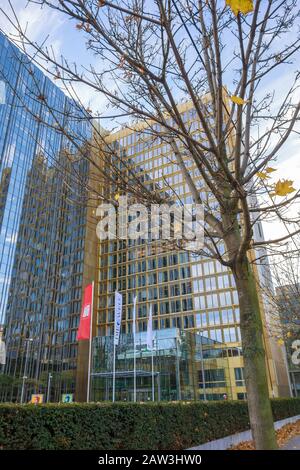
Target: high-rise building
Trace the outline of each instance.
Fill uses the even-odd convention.
[[[133,297],[137,294],[137,330],[141,333],[147,331],[147,315],[152,304],[154,330],[173,329],[194,331],[222,346],[221,357],[227,356],[229,364],[230,398],[235,399],[244,399],[246,393],[243,372],[243,362],[241,342],[239,301],[233,276],[229,269],[213,259],[174,249],[165,242],[138,240],[106,240],[99,243],[98,268],[99,273],[96,286],[94,334],[101,337],[114,335],[114,293],[117,289],[123,296],[123,311],[122,334],[131,336],[132,330]],[[124,172],[129,171],[144,182],[151,189],[159,188],[185,204],[193,202],[192,195],[167,139],[157,137],[157,124],[154,132],[146,125],[141,125],[135,130],[129,126],[106,137],[106,143],[109,149],[118,155]],[[288,394],[284,365],[274,357],[267,331],[267,313],[262,293],[260,293],[261,307],[264,326],[264,337],[266,348],[268,377],[271,396]],[[209,365],[206,374],[211,387],[206,390],[206,398],[223,397],[225,389],[217,387],[221,377],[225,377],[226,371],[216,367],[211,371]],[[201,137],[201,130],[193,105],[187,103],[179,107],[183,121],[189,126],[194,138]],[[206,188],[195,164],[181,146],[187,165],[203,200],[213,197]],[[199,370],[197,398],[203,398],[203,371]],[[269,274],[267,266],[258,266],[256,270],[259,280]],[[111,199],[120,192],[117,183],[111,187]],[[263,237],[261,225],[257,224],[255,228],[255,237]],[[101,350],[100,343],[104,347],[106,341],[102,340],[94,346]],[[99,378],[95,372],[95,390]],[[120,389],[124,388],[124,379],[120,384]],[[223,251],[220,243],[219,250]],[[128,386],[132,389],[132,382]]]
[[[4,323],[7,358],[4,372],[12,379],[10,385],[1,391],[3,400],[19,400],[21,392],[21,378],[25,373],[28,377],[23,399],[27,400],[32,392],[44,394],[50,379],[53,385],[49,399],[58,400],[64,391],[74,392],[78,343],[76,339],[76,334],[81,305],[82,285],[84,278],[84,252],[87,222],[86,182],[88,177],[88,162],[76,150],[79,146],[83,148],[90,135],[90,126],[84,118],[84,111],[70,99],[18,50],[4,35],[0,34],[0,240],[0,323]],[[73,142],[62,132],[61,128],[73,135]]]

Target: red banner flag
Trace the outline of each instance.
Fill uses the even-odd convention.
[[[77,340],[83,340],[90,339],[90,332],[91,320],[93,300],[93,283],[86,286],[84,293],[84,298],[81,311],[80,322],[77,335]]]

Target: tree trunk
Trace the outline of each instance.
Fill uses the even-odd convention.
[[[235,278],[239,298],[240,308],[240,322],[244,363],[244,372],[246,388],[251,429],[256,448],[258,450],[276,449],[277,447],[267,379],[266,362],[264,345],[263,340],[263,329],[258,296],[256,282],[254,276],[253,270],[246,256],[244,256],[242,260],[237,263],[233,270],[233,274]]]

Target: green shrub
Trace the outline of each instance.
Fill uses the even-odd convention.
[[[199,402],[155,403],[135,404],[131,403],[71,404],[24,405],[0,404],[0,449],[91,449],[102,450],[123,449],[160,450],[164,449],[173,450],[186,448],[248,429],[249,425],[247,406],[245,402]],[[300,399],[279,399],[271,401],[275,420],[295,415],[300,414]]]

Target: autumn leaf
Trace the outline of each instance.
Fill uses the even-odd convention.
[[[240,13],[244,14],[245,15],[253,11],[254,7],[253,4],[253,0],[226,0],[226,4],[230,7],[232,11],[236,16]]]
[[[283,338],[282,340],[281,338],[277,340],[277,344],[280,346],[282,346],[284,343]]]
[[[115,200],[118,201],[120,197],[121,196],[117,193],[114,197]]]
[[[257,176],[261,179],[264,180],[270,178],[265,172],[257,172]]]
[[[243,105],[247,103],[248,102],[244,100],[240,97],[234,95],[233,94],[230,98],[232,102],[238,105]]]
[[[274,195],[279,196],[285,196],[297,190],[291,185],[293,185],[293,181],[291,180],[279,180],[275,185],[274,191]]]
[[[277,171],[277,170],[271,167],[266,167],[264,171],[267,173],[271,173]]]

